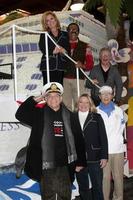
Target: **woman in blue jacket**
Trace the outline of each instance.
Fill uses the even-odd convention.
[[[53,43],[49,37],[48,38],[48,49],[49,61],[50,81],[51,82],[55,81],[60,83],[63,84],[63,77],[65,68],[67,63],[67,59],[65,55],[64,56],[64,52],[69,52],[69,42],[68,33],[64,31],[61,30],[60,23],[57,17],[54,12],[50,11],[46,11],[42,16],[42,21],[41,19],[43,30],[44,32],[45,30],[56,43],[59,47],[59,48]],[[48,80],[47,81],[46,55],[45,34],[41,34],[40,37],[39,43],[39,47],[42,53],[41,63],[40,66],[40,70],[42,71],[43,79],[43,85],[45,85],[46,84]]]
[[[82,158],[83,160],[83,153],[82,153],[80,148],[81,147],[82,147],[84,142],[84,148],[85,152],[84,155],[86,158],[87,163],[87,167],[83,168],[79,163],[81,163],[77,161],[76,166],[76,176],[79,187],[79,192],[81,196],[81,199],[86,200],[90,199],[89,189],[89,185],[88,174],[89,174],[92,186],[92,199],[95,200],[104,200],[103,195],[102,187],[103,173],[103,169],[105,166],[107,162],[108,156],[108,146],[106,133],[104,123],[101,116],[97,113],[95,106],[88,94],[83,94],[79,97],[78,104],[78,111],[72,115],[72,125],[73,123],[72,129],[74,134],[77,153],[80,154],[80,151],[82,154]],[[82,150],[83,151],[83,147]]]

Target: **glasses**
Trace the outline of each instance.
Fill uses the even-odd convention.
[[[112,96],[112,93],[102,93],[104,94],[99,94],[102,96]]]

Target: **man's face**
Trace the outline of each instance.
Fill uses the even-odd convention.
[[[101,100],[101,101],[104,105],[108,105],[112,100],[113,98],[113,94],[109,92],[103,92],[105,93],[101,93],[99,96]]]
[[[100,56],[101,64],[105,65],[109,63],[110,63],[111,59],[111,53],[108,51],[104,51],[103,52],[102,51]]]
[[[79,31],[77,25],[73,25],[75,24],[71,25],[70,24],[68,31],[70,41],[71,40],[77,40],[79,33]]]
[[[59,93],[53,92],[48,94],[47,94],[45,98],[46,101],[48,106],[52,109],[56,111],[59,110],[61,102],[62,102],[62,97]]]

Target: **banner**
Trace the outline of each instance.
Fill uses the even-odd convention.
[[[17,152],[23,147],[27,144],[28,139],[30,135],[30,128],[26,127],[19,123],[5,123],[1,122],[0,125],[0,167],[2,166],[6,166],[10,164],[14,163]]]

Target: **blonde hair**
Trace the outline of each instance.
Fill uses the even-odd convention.
[[[90,107],[90,112],[96,113],[97,111],[97,110],[94,103],[92,99],[87,93],[84,93],[81,95],[80,96],[78,99],[77,106],[78,106],[80,99],[80,98],[85,97],[88,99]]]
[[[54,12],[50,11],[45,11],[47,12],[44,12],[41,19],[41,23],[44,31],[48,31],[49,33],[50,30],[46,23],[46,18],[48,15],[52,15],[55,19],[57,23],[57,29],[61,29],[60,23],[57,17]]]

